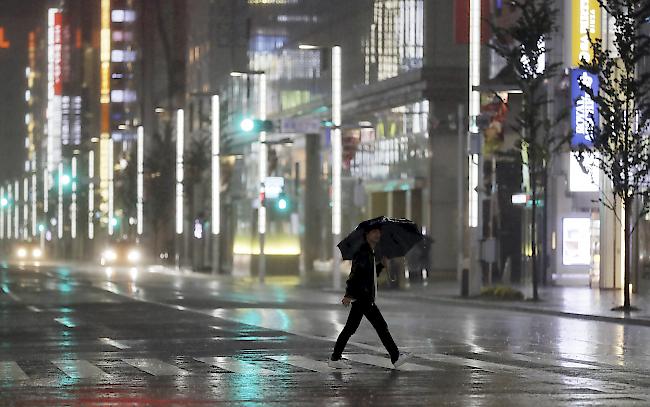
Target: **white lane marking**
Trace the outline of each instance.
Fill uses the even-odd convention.
[[[105,372],[89,362],[85,360],[57,360],[51,362],[55,365],[67,375],[72,378],[77,378],[81,379],[88,378],[96,378],[109,377],[109,375]]]
[[[29,378],[19,366],[16,362],[12,361],[7,361],[5,362],[0,362],[0,381],[11,381],[28,380]]]
[[[122,361],[145,372],[155,376],[160,376],[183,375],[189,374],[189,372],[169,364],[156,359],[136,358],[138,359],[122,359]]]
[[[42,309],[39,308],[31,305],[26,307],[31,311],[36,312],[42,312]]]
[[[302,356],[292,355],[281,355],[277,356],[265,356],[267,358],[283,363],[293,366],[312,371],[322,373],[329,373],[337,371],[348,372],[353,372],[352,368],[346,369],[337,369],[329,367],[327,363],[322,361],[313,360]]]
[[[105,337],[101,337],[103,338],[99,338],[100,342],[114,347],[120,349],[128,349],[131,347],[130,346],[121,342]]]
[[[276,374],[276,372],[230,357],[203,357],[194,359],[209,365],[218,367],[222,369],[233,373],[237,373],[255,375],[261,374],[268,375]]]
[[[70,328],[73,328],[77,326],[71,321],[67,318],[54,318],[54,320],[60,324]]]
[[[396,369],[388,358],[379,356],[363,354],[347,354],[342,357],[349,360],[365,364],[370,365],[391,369],[409,371],[429,371],[440,370],[432,367],[420,365],[412,363],[406,363],[397,368]]]

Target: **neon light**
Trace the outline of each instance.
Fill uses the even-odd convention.
[[[90,150],[88,154],[88,175],[90,182],[89,181],[88,198],[88,238],[92,240],[94,237],[94,192],[94,150]]]

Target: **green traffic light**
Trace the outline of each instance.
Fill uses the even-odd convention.
[[[8,199],[3,197],[3,198],[0,199],[0,206],[4,207],[8,206],[9,202]]]
[[[284,198],[280,198],[277,203],[278,209],[283,210],[287,209],[288,204],[286,199]]]
[[[253,119],[249,118],[244,118],[240,123],[240,127],[242,131],[249,132],[253,131],[255,127],[255,122]]]
[[[63,185],[69,185],[71,181],[71,177],[69,175],[65,174],[60,177],[60,181],[62,184]]]

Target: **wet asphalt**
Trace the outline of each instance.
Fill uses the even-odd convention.
[[[650,328],[638,326],[424,302],[412,299],[379,298],[378,304],[400,349],[415,354],[413,359],[399,369],[393,369],[372,327],[365,320],[345,350],[350,369],[334,370],[326,365],[333,343],[346,320],[347,310],[339,304],[340,293],[296,287],[291,280],[280,280],[261,285],[248,279],[214,278],[207,275],[175,273],[154,267],[126,269],[89,266],[38,266],[26,264],[0,267],[0,406],[266,406],[539,406],[650,405]]]

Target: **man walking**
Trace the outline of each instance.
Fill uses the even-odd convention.
[[[382,258],[381,263],[376,260],[375,249],[381,238],[381,227],[377,225],[364,230],[365,242],[355,254],[352,260],[352,268],[346,284],[346,291],[342,301],[344,306],[352,305],[346,324],[338,338],[328,365],[334,368],[345,368],[349,367],[341,359],[342,353],[349,339],[356,331],[364,315],[375,329],[388,353],[394,366],[398,367],[405,363],[413,355],[400,353],[389,331],[386,323],[380,311],[375,303],[377,296],[377,276],[386,265],[386,257]]]

